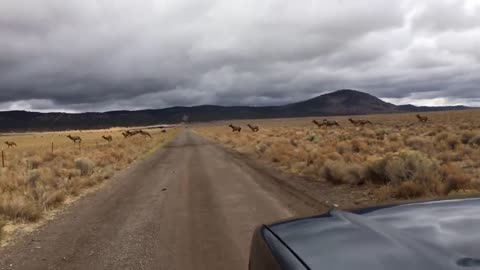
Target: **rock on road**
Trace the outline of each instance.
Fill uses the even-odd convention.
[[[251,234],[257,225],[291,217],[294,213],[275,194],[261,186],[262,175],[218,146],[188,130],[180,132],[175,140],[142,162],[137,164],[112,180],[98,191],[90,194],[75,203],[54,220],[41,227],[35,232],[19,239],[15,244],[0,250],[0,269],[229,269],[247,269]]]

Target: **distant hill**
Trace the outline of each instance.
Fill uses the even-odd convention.
[[[188,114],[190,122],[211,121],[232,119],[279,118],[315,116],[347,115],[384,113],[417,112],[445,110],[459,110],[469,108],[464,106],[444,107],[419,107],[411,105],[402,105],[398,106],[384,101],[367,93],[353,90],[341,90],[322,95],[308,100],[280,106],[266,106],[262,107],[242,106],[223,106],[207,105],[187,107],[173,107],[162,109],[158,109],[131,111],[115,111],[100,113],[81,113],[77,114],[59,113],[44,113],[20,111],[12,111],[0,112],[0,132],[14,131],[63,130],[70,129],[88,129],[107,128],[117,126],[138,126],[176,123],[181,122],[183,116]]]

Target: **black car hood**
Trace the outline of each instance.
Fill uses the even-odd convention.
[[[345,212],[334,209],[325,215],[280,223],[268,226],[310,269],[367,269],[371,270],[382,269],[392,270],[401,269],[480,269],[480,199],[455,200],[409,204],[352,212]]]

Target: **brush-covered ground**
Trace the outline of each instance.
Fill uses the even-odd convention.
[[[177,131],[173,129],[163,132],[159,129],[147,130],[153,138],[145,137],[140,134],[127,138],[123,137],[120,129],[103,130],[39,133],[12,133],[0,135],[1,148],[4,154],[4,168],[0,162],[0,236],[7,231],[12,232],[17,225],[29,223],[41,220],[46,213],[64,204],[67,200],[78,196],[84,191],[111,178],[118,171],[125,169],[134,161],[142,158],[174,137]],[[67,136],[69,134],[82,137],[81,147],[78,143],[74,144]],[[4,141],[15,142],[18,146],[8,148]],[[110,143],[101,137],[111,135],[113,139]]]
[[[372,204],[407,199],[428,199],[477,193],[480,189],[480,110],[435,112],[420,114],[428,117],[428,123],[420,123],[414,114],[402,114],[359,116],[352,116],[353,120],[364,119],[373,122],[362,127],[355,126],[348,121],[348,117],[328,117],[329,120],[336,120],[340,126],[318,127],[312,123],[313,118],[260,120],[219,122],[194,126],[197,132],[228,147],[257,159],[266,161],[284,172],[301,176],[309,180],[318,181],[329,188],[323,194],[334,194],[328,200],[342,201],[342,207],[348,207],[357,204]],[[241,133],[233,132],[228,124],[233,124],[242,128]],[[255,133],[247,127],[248,122],[261,129]],[[322,117],[316,119],[322,121]]]

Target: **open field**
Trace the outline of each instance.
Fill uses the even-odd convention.
[[[164,133],[159,129],[148,130],[152,137],[137,135],[125,139],[120,129],[110,129],[108,130],[76,131],[67,132],[2,134],[0,140],[4,157],[4,168],[0,162],[0,235],[2,225],[8,224],[13,225],[25,222],[37,221],[47,212],[61,205],[68,199],[80,195],[83,190],[96,185],[112,177],[115,172],[123,169],[136,160],[155,150],[163,144],[173,138],[177,132],[174,128]],[[75,143],[66,136],[70,134],[74,136],[80,136],[82,140],[81,144]],[[4,141],[15,142],[16,147],[8,147]],[[104,135],[111,136],[113,140],[109,142],[101,137]]]
[[[237,151],[267,161],[280,170],[314,180],[330,183],[333,191],[339,186],[349,187],[352,192],[360,188],[369,190],[355,200],[364,201],[370,204],[402,199],[433,198],[478,192],[480,179],[480,110],[437,112],[421,114],[428,117],[427,123],[421,123],[414,114],[373,115],[351,117],[355,119],[365,119],[374,123],[356,127],[348,121],[348,117],[328,117],[339,122],[340,126],[318,127],[312,123],[313,118],[239,121],[218,122],[193,126],[197,132]],[[247,127],[248,123],[259,126],[260,131],[254,132]],[[242,128],[241,132],[232,132],[229,123]]]

